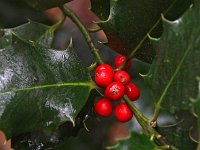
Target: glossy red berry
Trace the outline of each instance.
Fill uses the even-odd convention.
[[[133,115],[133,113],[129,107],[126,103],[121,103],[117,105],[115,109],[115,115],[117,120],[121,122],[127,122],[132,119]]]
[[[104,70],[108,70],[109,71],[114,72],[113,68],[109,65],[107,64],[103,64],[99,65],[96,69],[96,71]]]
[[[109,100],[105,98],[99,100],[95,103],[94,108],[94,109],[96,113],[97,114],[104,117],[108,117],[112,114],[113,106],[110,100]]]
[[[130,100],[134,101],[138,99],[140,96],[140,91],[138,87],[134,84],[132,83],[128,83],[130,84],[126,85],[125,89],[125,93],[130,99]]]
[[[128,84],[129,82],[130,84],[130,75],[125,71],[119,70],[121,71],[117,71],[114,75],[114,81],[119,82],[120,82],[124,85]]]
[[[125,88],[123,84],[119,82],[114,82],[110,84],[106,87],[104,94],[106,97],[112,100],[117,101],[119,100],[124,96]]]
[[[118,68],[125,62],[126,58],[126,57],[122,55],[119,55],[115,58],[114,63],[115,68]],[[124,70],[128,70],[129,69],[131,65],[131,61],[128,61],[125,67],[124,66]]]
[[[111,66],[106,64],[101,64],[103,65],[100,65],[96,68],[95,73],[95,81],[98,85],[102,87],[106,87],[111,83],[113,82],[114,71],[112,67]]]

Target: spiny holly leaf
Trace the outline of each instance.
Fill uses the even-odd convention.
[[[159,150],[153,142],[146,136],[142,134],[137,134],[139,133],[132,132],[130,136],[126,139],[121,139],[117,145],[110,147],[109,147],[106,149],[113,150],[125,150],[123,149],[132,150],[130,149],[139,150]]]
[[[149,81],[150,85],[152,88],[155,95],[155,99],[161,101],[161,107],[165,110],[176,116],[178,120],[182,120],[182,122],[177,125],[167,128],[160,128],[160,132],[166,136],[167,140],[177,147],[184,150],[190,149],[194,149],[196,145],[191,140],[189,136],[189,132],[190,128],[194,125],[195,120],[189,112],[192,106],[191,97],[196,97],[198,90],[198,85],[196,81],[196,77],[200,75],[199,64],[200,66],[200,48],[200,37],[199,39],[200,31],[200,20],[195,18],[199,18],[200,14],[200,1],[196,0],[194,5],[190,7],[184,15],[175,21],[171,22],[163,18],[163,24],[164,30],[163,34],[160,39],[152,39],[155,48],[157,52],[157,56],[151,66],[150,71],[146,77]]]
[[[68,46],[67,50],[61,51],[47,48],[33,41],[41,37],[30,36],[24,37],[25,35],[18,30],[17,35],[12,29],[3,36],[0,41],[6,41],[7,37],[10,37],[10,42],[0,49],[0,125],[0,129],[4,131],[8,137],[17,135],[21,133],[36,130],[40,130],[51,131],[57,128],[62,123],[69,120],[73,123],[77,115],[81,110],[85,104],[89,95],[91,89],[94,87],[89,76],[89,73],[87,69],[81,62],[75,53],[72,43]],[[38,24],[38,29],[40,32],[40,27]],[[37,33],[35,30],[33,32]]]
[[[155,99],[158,100],[158,99],[163,100],[162,108],[171,113],[174,114],[182,110],[187,110],[191,108],[191,104],[190,97],[196,97],[198,90],[198,85],[196,81],[196,77],[200,75],[200,68],[199,70],[200,62],[200,37],[199,39],[200,31],[200,20],[198,19],[200,15],[200,1],[196,0],[195,5],[190,7],[186,13],[180,18],[172,22],[165,19],[163,19],[164,32],[160,39],[152,39],[154,47],[157,52],[157,56],[154,61],[146,78],[148,79],[151,86],[155,94]]]
[[[128,57],[133,57],[135,50],[139,51],[136,56],[138,58],[151,63],[153,57],[155,53],[152,48],[151,44],[147,37],[147,33],[158,36],[161,34],[162,28],[160,22],[161,13],[169,14],[170,19],[175,19],[191,4],[192,0],[183,1],[181,0],[174,1],[174,0],[163,1],[157,0],[125,0],[127,1],[121,0],[110,0],[110,14],[106,21],[100,22],[99,24],[107,35],[108,41],[109,46],[120,53],[127,55],[132,55]],[[100,0],[91,0],[93,8],[91,9],[103,20],[107,15],[107,11],[108,3],[102,1],[100,4]]]
[[[90,121],[90,122],[94,123],[94,118],[92,121],[91,119],[93,115],[93,107],[95,98],[101,94],[95,90],[90,91],[90,95],[86,104],[80,112],[76,118],[75,122],[76,126],[74,127],[71,122],[66,122],[59,126],[58,130],[56,130],[53,134],[47,135],[43,132],[40,130],[41,131],[36,131],[20,134],[20,135],[13,138],[12,139],[12,147],[17,150],[30,149],[34,149],[32,150],[39,149],[56,149],[57,146],[64,142],[66,145],[66,141],[68,142],[71,140],[67,140],[73,136],[77,137],[81,129],[82,129],[87,126],[89,119]],[[83,137],[85,145],[85,137]],[[90,143],[91,139],[87,141]],[[80,139],[79,141],[79,146],[80,144]],[[63,147],[59,149],[64,149]],[[93,126],[96,127],[96,124]],[[88,134],[87,130],[86,133]],[[91,133],[92,132],[88,133],[91,134]],[[74,144],[77,145],[77,144],[78,143]],[[92,145],[88,146],[91,147],[91,146]],[[75,147],[72,148],[75,149]],[[65,139],[64,141],[62,140]]]
[[[34,8],[38,10],[43,10],[54,7],[61,5],[70,1],[73,1],[71,0],[24,0],[25,2],[33,8]]]
[[[0,29],[0,32],[2,36],[2,38],[0,38],[0,48],[2,48],[7,47],[7,46],[12,44],[12,36],[11,32],[17,36],[21,39],[26,41],[39,44],[44,46],[50,48],[53,41],[54,33],[54,32],[59,26],[61,22],[59,22],[56,24],[52,26],[48,26],[29,20],[29,22],[20,26],[14,28],[6,29]]]

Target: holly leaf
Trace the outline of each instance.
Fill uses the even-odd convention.
[[[73,0],[24,0],[27,4],[33,8],[34,8],[38,10],[46,10],[46,9],[58,6],[71,1]]]
[[[126,0],[128,1],[120,0],[110,0],[110,13],[108,19],[104,19],[107,15],[108,2],[97,0],[91,0],[92,6],[92,10],[104,21],[100,21],[99,24],[102,28],[106,35],[108,40],[108,45],[114,50],[122,54],[124,54],[131,58],[134,56],[144,61],[148,62],[152,62],[152,60],[155,55],[155,50],[154,52],[150,42],[147,36],[147,33],[152,34],[150,35],[159,37],[162,32],[161,17],[161,13],[166,14],[170,19],[174,19],[181,15],[185,10],[192,2],[192,0],[183,1],[181,0],[174,1],[174,0],[163,1],[155,0],[142,1],[140,0]],[[136,50],[137,52],[135,56]]]
[[[42,24],[29,20],[29,22],[27,23],[14,28],[6,29],[0,29],[0,32],[2,36],[0,39],[0,48],[2,48],[12,45],[12,39],[13,34],[15,34],[16,36],[25,41],[32,43],[36,43],[44,46],[50,48],[52,44],[55,30],[60,26],[61,22],[61,21],[56,24],[52,26],[49,26]],[[10,33],[14,33],[12,34]]]
[[[184,15],[178,19],[174,21],[170,21],[163,18],[163,25],[164,31],[160,39],[155,39],[151,38],[154,48],[157,52],[157,55],[154,61],[146,78],[149,82],[149,84],[153,90],[154,95],[156,100],[163,101],[161,108],[173,114],[177,113],[183,110],[188,110],[191,108],[191,104],[190,97],[196,97],[198,90],[198,85],[196,81],[196,77],[200,75],[199,67],[200,63],[199,59],[200,57],[200,49],[199,51],[200,43],[199,35],[200,33],[200,21],[197,19],[200,15],[200,4],[199,0],[196,0],[196,3],[188,9]]]
[[[128,138],[124,139],[120,139],[118,144],[107,148],[109,150],[122,150],[126,149],[143,150],[159,150],[157,146],[156,148],[156,145],[151,141],[150,140],[148,137],[143,134],[140,134],[135,132],[131,132],[130,136]]]
[[[155,39],[151,38],[155,49],[157,51],[157,55],[152,65],[148,74],[145,78],[148,80],[158,104],[161,103],[161,109],[166,111],[174,115],[177,121],[183,121],[177,125],[167,128],[160,128],[160,132],[166,136],[167,140],[177,147],[181,149],[194,149],[196,145],[189,137],[190,133],[189,132],[194,125],[195,120],[193,116],[189,111],[192,107],[192,103],[191,98],[196,96],[198,92],[198,84],[196,81],[196,77],[200,75],[199,64],[200,66],[200,60],[199,62],[200,55],[199,46],[200,40],[199,36],[200,32],[200,21],[195,18],[199,18],[200,14],[200,1],[196,0],[194,5],[193,5],[178,19],[174,21],[169,21],[163,17],[163,26],[164,30],[162,35],[160,39]]]
[[[37,130],[42,130],[46,133],[50,133],[56,129],[61,124],[66,121],[71,121],[75,126],[75,118],[85,105],[91,90],[94,86],[90,78],[88,70],[81,62],[76,54],[75,54],[72,42],[66,50],[60,50],[50,49],[44,46],[42,41],[46,41],[48,39],[42,34],[47,32],[40,32],[42,36],[32,36],[25,34],[19,30],[20,26],[16,29],[4,30],[4,36],[0,39],[0,43],[7,40],[9,36],[9,42],[0,48],[0,96],[0,129],[4,131],[7,137],[15,136],[21,133]],[[42,27],[37,24],[38,32],[30,27],[30,31],[38,33]],[[17,32],[13,31],[17,30]]]

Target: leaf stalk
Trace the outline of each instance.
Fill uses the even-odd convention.
[[[152,141],[153,141],[159,146],[169,150],[176,150],[178,149],[173,146],[168,144],[165,138],[153,128],[152,127],[149,123],[149,119],[144,116],[137,108],[127,96],[125,94],[124,99],[129,106],[130,108],[133,112],[136,118],[136,119],[143,129],[146,134],[147,135],[149,136]]]

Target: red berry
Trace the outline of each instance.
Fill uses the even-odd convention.
[[[118,68],[125,62],[126,58],[126,57],[122,55],[119,55],[115,58],[114,63],[115,68]],[[124,66],[124,70],[128,70],[129,69],[131,65],[131,61],[128,61],[125,67]]]
[[[112,67],[111,66],[106,64],[101,64],[103,65],[100,65],[96,68],[95,73],[95,81],[98,85],[102,87],[107,87],[111,82],[112,84],[114,73],[114,71]]]
[[[119,82],[114,82],[110,84],[106,87],[104,94],[106,97],[112,100],[115,100],[116,101],[121,99],[124,95],[125,89],[123,84]]]
[[[128,83],[130,84],[126,85],[125,89],[125,93],[130,99],[130,100],[134,101],[138,99],[140,96],[140,91],[138,87],[134,84],[132,83]]]
[[[128,122],[133,117],[133,113],[129,107],[126,103],[121,103],[117,105],[115,109],[115,113],[116,119],[120,121],[121,122]]]
[[[120,82],[124,85],[128,84],[130,81],[130,76],[127,72],[120,70],[121,71],[117,71],[114,75],[114,81],[119,82]]]
[[[105,117],[107,117],[111,115],[112,114],[113,106],[110,100],[103,98],[99,100],[95,103],[94,108],[95,112],[99,115]]]
[[[113,68],[109,65],[107,64],[103,64],[99,65],[96,69],[96,71],[105,70],[109,70],[110,72],[114,72]]]

